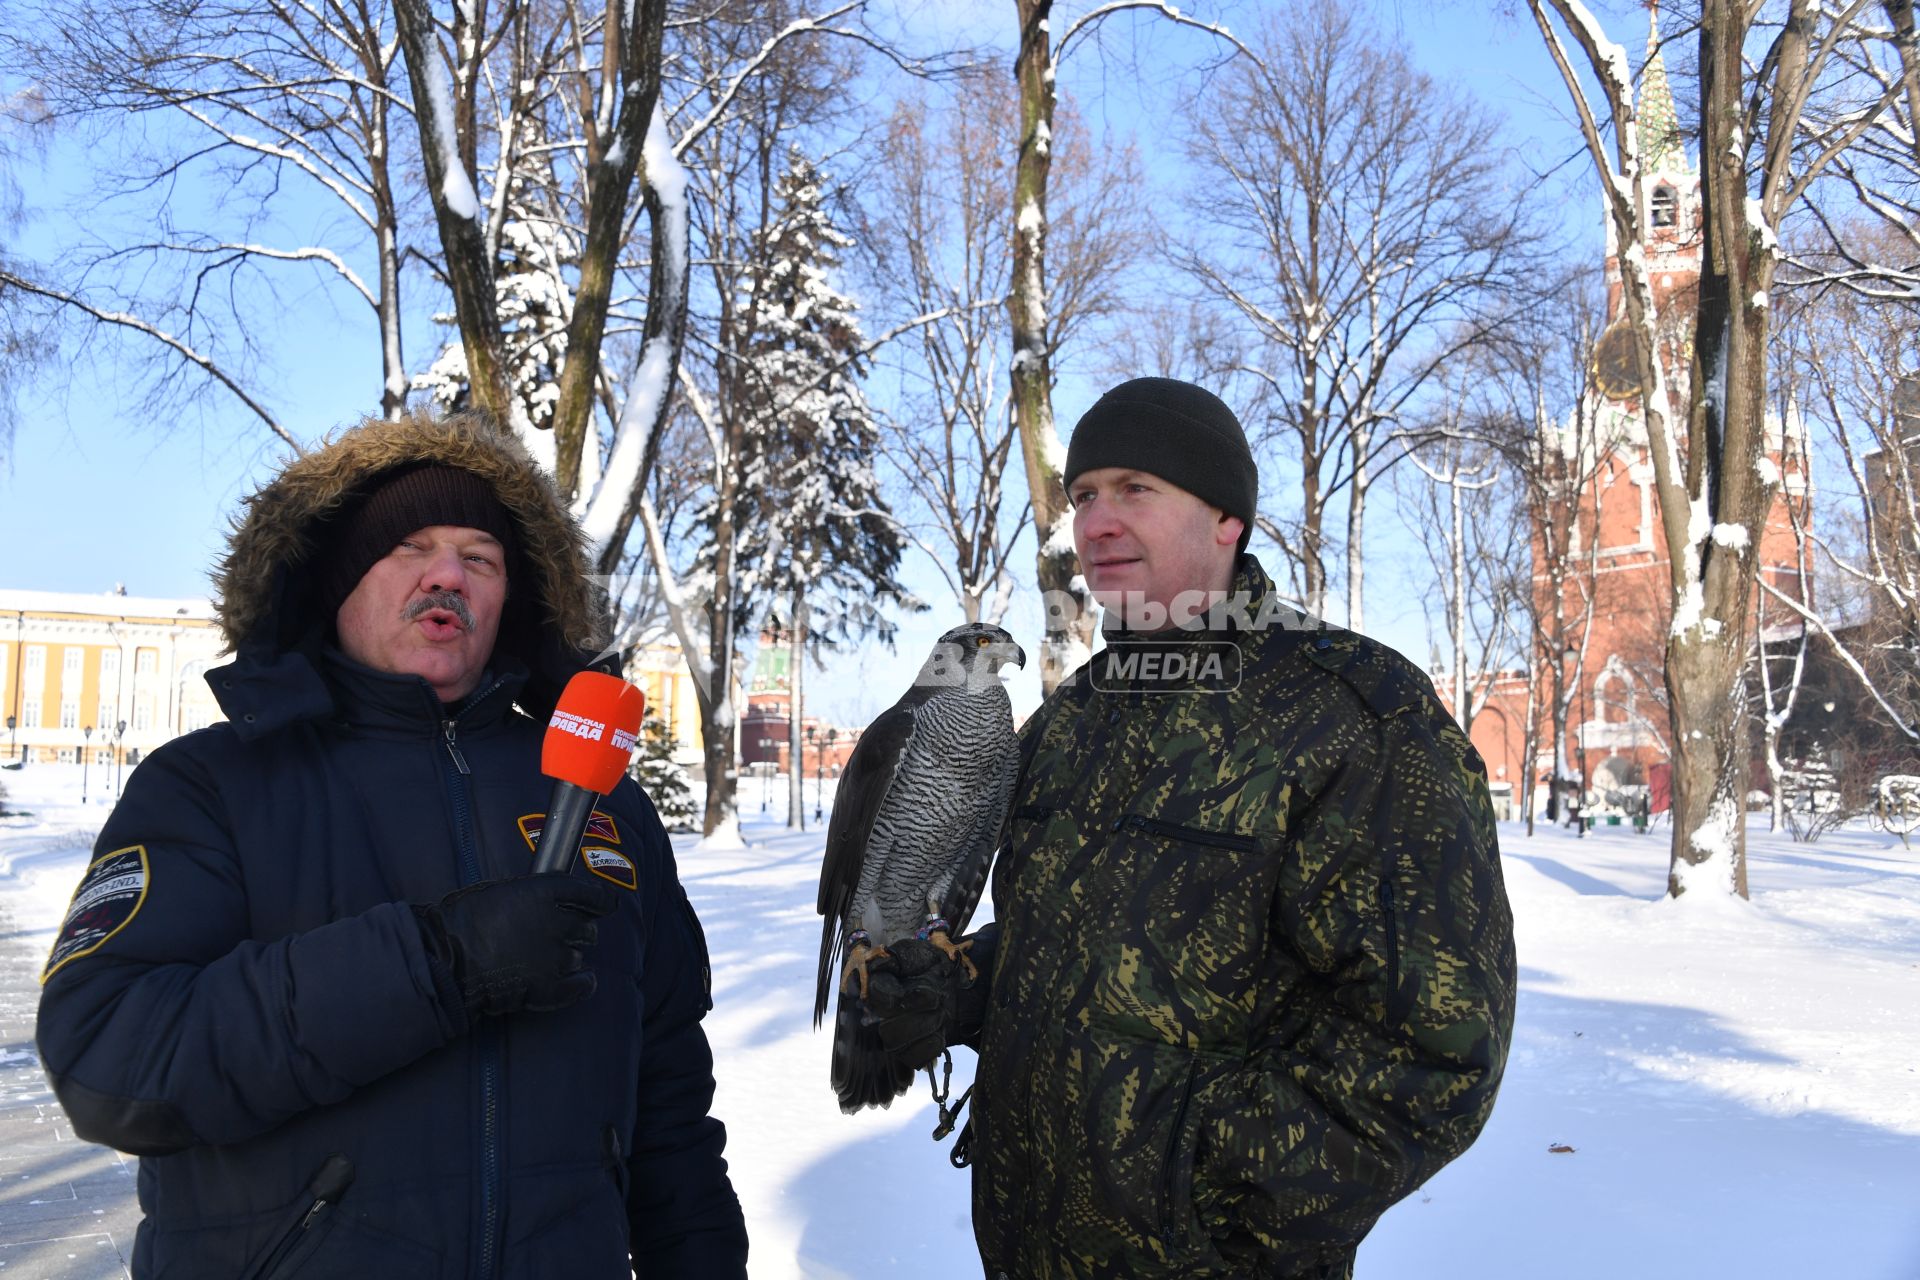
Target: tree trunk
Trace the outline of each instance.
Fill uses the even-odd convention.
[[[1466,582],[1464,536],[1464,517],[1459,465],[1457,461],[1450,468],[1448,484],[1451,537],[1450,573],[1452,580],[1452,606],[1450,620],[1452,639],[1456,719],[1470,739],[1474,712],[1473,692],[1468,686]]]
[[[604,76],[623,80],[619,107],[613,123],[613,138],[588,156],[586,228],[554,415],[557,479],[564,498],[573,499],[580,481],[581,460],[593,416],[604,332],[634,180],[659,95],[662,35],[666,18],[666,0],[628,0],[627,10],[638,4],[623,39],[611,42]],[[653,250],[657,260],[665,255],[657,238]],[[650,313],[657,300],[649,297]]]
[[[643,362],[647,353],[660,353],[664,368],[662,393],[651,407],[653,422],[636,424],[636,428],[646,431],[641,462],[610,535],[599,549],[598,572],[615,573],[657,459],[665,419],[671,402],[685,336],[691,272],[684,194],[678,197],[678,206],[669,209],[649,169],[644,182],[644,202],[649,218],[653,251],[649,272],[648,298],[642,333]],[[622,418],[634,411],[630,403],[623,407]]]
[[[1347,527],[1347,627],[1354,632],[1364,632],[1364,569],[1363,540],[1365,511],[1370,485],[1363,456],[1366,443],[1364,439],[1356,439],[1354,446],[1357,457],[1350,485]]]
[[[1740,664],[1727,662],[1723,645],[1690,643],[1678,636],[1668,646],[1666,677],[1674,738],[1673,783],[1674,840],[1670,863],[1669,894],[1678,897],[1696,887],[1747,895],[1744,818],[1748,758],[1744,733],[1729,733],[1727,727],[1745,722],[1739,689]]]
[[[389,165],[391,146],[389,98],[376,94],[370,105],[372,129],[368,157],[374,207],[379,288],[375,307],[381,339],[382,371],[381,413],[388,420],[397,419],[404,411],[409,382],[404,360],[401,325],[400,268],[397,227],[398,217],[393,195]]]
[[[737,714],[734,704],[734,643],[732,573],[735,549],[734,524],[738,481],[735,467],[723,468],[723,481],[716,496],[715,555],[708,635],[709,687],[699,699],[703,722],[705,787],[703,834],[710,835],[736,817],[737,767],[733,749]],[[741,429],[731,423],[727,429],[730,458],[739,457]]]
[[[1052,0],[1015,0],[1022,31],[1015,69],[1020,98],[1020,136],[1015,178],[1011,285],[1008,303],[1012,334],[1011,407],[1020,438],[1037,539],[1036,574],[1045,608],[1046,637],[1041,647],[1041,686],[1047,694],[1090,653],[1094,624],[1092,606],[1071,540],[1071,516],[1059,472],[1065,456],[1053,422],[1045,265],[1046,203],[1055,97],[1048,26]]]
[[[1531,662],[1528,667],[1527,692],[1523,724],[1522,774],[1520,779],[1522,812],[1528,837],[1534,836],[1535,812],[1535,775],[1538,737],[1539,706],[1537,672]]]
[[[1304,607],[1307,613],[1316,618],[1324,618],[1326,609],[1326,571],[1324,561],[1323,519],[1324,511],[1320,494],[1320,476],[1317,456],[1303,456],[1302,473],[1302,521],[1300,547]]]
[[[1771,500],[1755,463],[1765,455],[1764,425],[1768,307],[1774,252],[1751,222],[1741,40],[1748,24],[1728,0],[1713,0],[1704,11],[1699,43],[1702,93],[1702,212],[1704,247],[1694,336],[1693,383],[1687,438],[1687,495],[1695,518],[1681,525],[1665,510],[1669,543],[1681,542],[1674,562],[1676,621],[1667,649],[1666,679],[1671,709],[1675,791],[1669,893],[1676,897],[1699,885],[1747,896],[1745,808],[1750,752],[1740,677],[1753,626],[1754,567]]]
[[[805,831],[805,814],[802,757],[802,721],[804,716],[803,671],[805,648],[804,591],[795,591],[790,630],[790,695],[788,741],[788,810],[787,827]]]
[[[395,0],[395,23],[405,56],[430,198],[435,212],[444,263],[467,362],[469,386],[475,407],[504,425],[511,419],[511,397],[506,375],[503,338],[494,290],[493,269],[473,183],[471,134],[460,132],[429,0]],[[466,20],[456,20],[455,43],[461,46]]]

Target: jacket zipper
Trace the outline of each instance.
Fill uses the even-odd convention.
[[[456,722],[452,719],[447,719],[443,722],[444,742],[448,753],[455,767],[462,776],[470,776],[471,771],[459,750],[456,740]]]
[[[1400,985],[1400,965],[1399,944],[1394,905],[1393,881],[1383,874],[1379,890],[1380,907],[1386,936],[1389,1000],[1397,997]]]
[[[481,1076],[481,1245],[475,1275],[485,1280],[495,1274],[499,1230],[501,1182],[499,1128],[500,1027],[490,1020],[477,1029]],[[452,797],[462,885],[471,885],[482,878],[473,828],[469,782],[471,772],[458,747],[456,719],[443,720],[444,746],[456,773],[446,776]]]
[[[1161,1209],[1161,1228],[1163,1235],[1185,1235],[1184,1224],[1174,1221],[1176,1184],[1179,1174],[1178,1164],[1181,1142],[1194,1089],[1197,1061],[1190,1057],[1173,1121],[1173,1125],[1163,1166]]]
[[[1259,842],[1252,837],[1202,830],[1162,821],[1138,814],[1128,814],[1116,826],[1130,826],[1175,841],[1242,852],[1258,852]]]

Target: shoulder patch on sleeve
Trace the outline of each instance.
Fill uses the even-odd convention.
[[[622,842],[617,826],[611,816],[597,808],[591,811],[582,841],[598,841],[617,846]],[[546,819],[545,813],[532,813],[521,816],[517,821],[518,827],[530,850],[537,851],[538,841]]]
[[[1402,655],[1380,643],[1347,630],[1332,629],[1302,634],[1307,658],[1344,681],[1379,718],[1388,719],[1410,711],[1439,707],[1438,699],[1430,679]]]
[[[581,858],[592,873],[629,890],[637,890],[637,868],[625,855],[613,849],[586,844],[581,848]]]
[[[137,845],[107,853],[90,864],[76,890],[40,980],[43,984],[66,963],[94,952],[132,920],[144,902],[149,882],[149,865],[145,845]]]
[[[636,864],[626,854],[607,846],[621,844],[621,838],[613,817],[596,808],[590,815],[586,829],[583,833],[580,859],[593,874],[629,890],[637,890],[638,876]],[[516,822],[530,850],[536,851],[546,817],[544,813],[522,815]]]

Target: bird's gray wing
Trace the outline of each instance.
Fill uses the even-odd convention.
[[[990,795],[982,797],[971,843],[956,867],[947,892],[940,904],[940,914],[949,924],[949,936],[956,939],[964,932],[983,893],[994,858],[1007,833],[1007,821],[1018,776],[1023,766],[1025,755],[1016,741],[1010,741]]]
[[[876,719],[859,738],[838,784],[827,836],[816,905],[824,920],[817,975],[814,1020],[816,1028],[824,1018],[844,943],[843,920],[859,883],[870,834],[912,734],[915,711],[932,693],[916,685],[893,707]]]

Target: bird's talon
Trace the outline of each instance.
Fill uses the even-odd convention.
[[[944,930],[936,929],[929,934],[927,940],[950,959],[959,963],[969,982],[976,980],[979,976],[977,968],[965,954],[973,945],[973,940],[969,938],[957,944],[953,943]]]
[[[891,954],[882,947],[871,947],[865,944],[855,944],[850,950],[842,973],[841,988],[844,994],[850,990],[847,982],[857,974],[859,999],[865,1000],[869,993],[869,981],[867,967],[872,960],[887,957]]]

